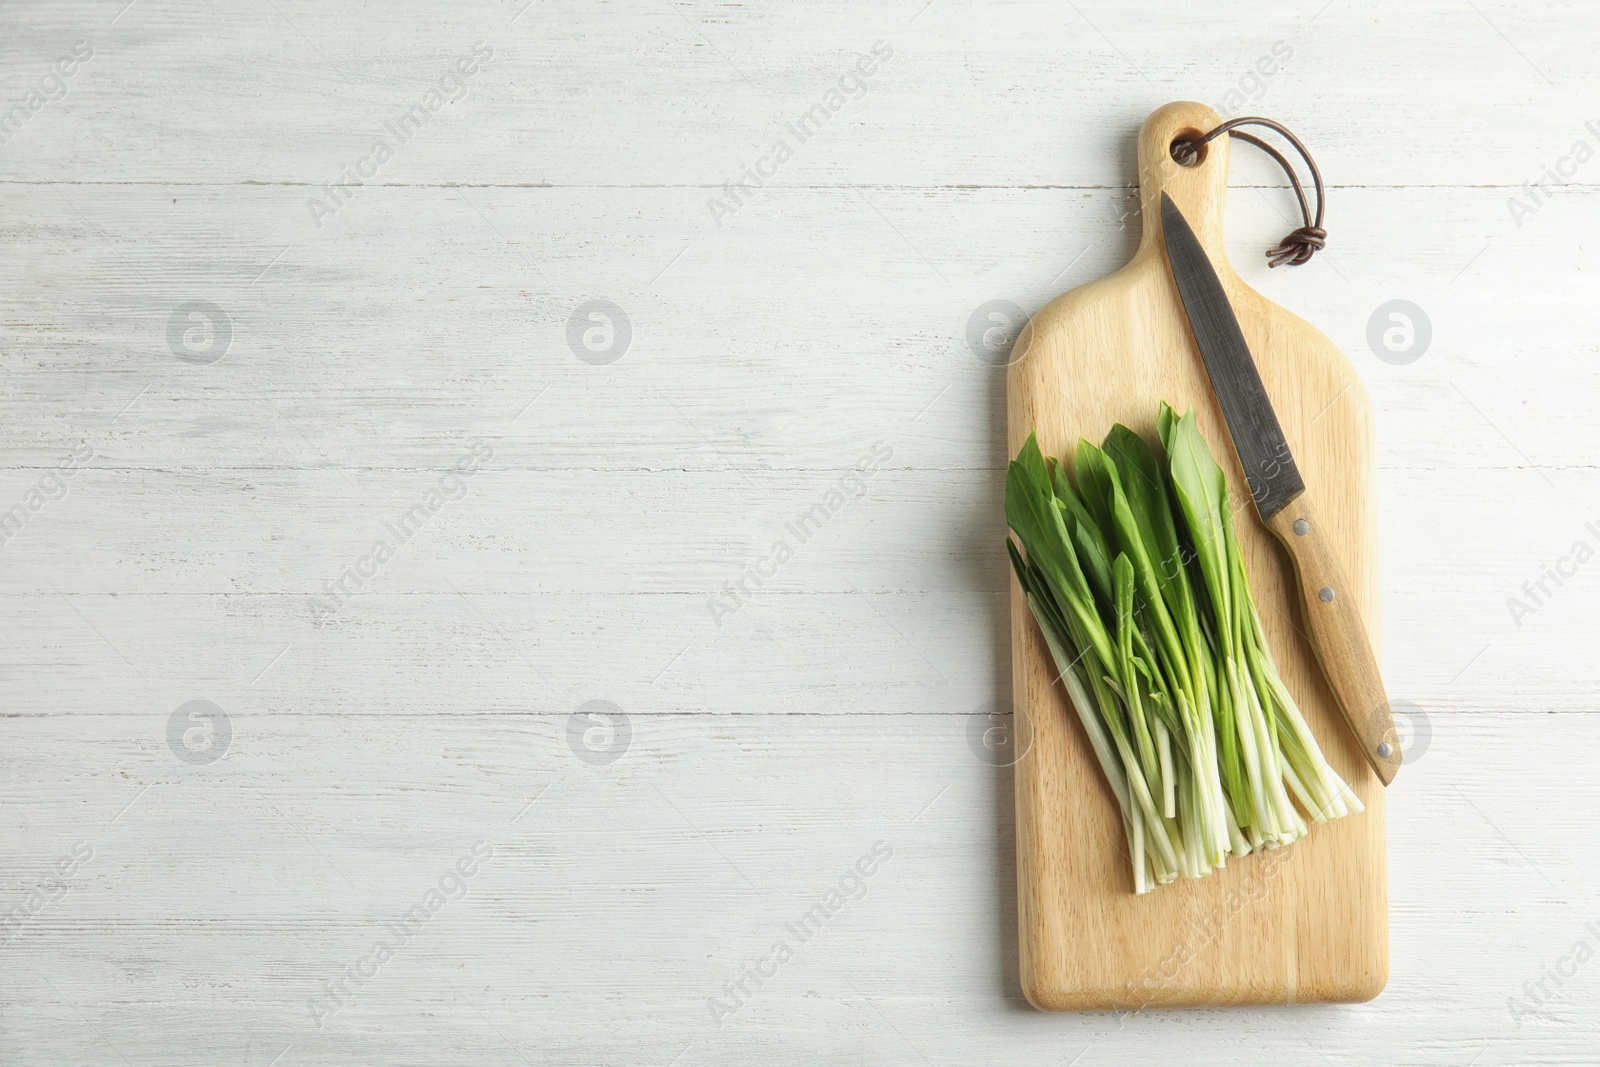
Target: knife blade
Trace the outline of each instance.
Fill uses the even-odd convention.
[[[1164,238],[1174,279],[1249,487],[1252,499],[1263,521],[1270,518],[1306,489],[1227,296],[1200,242],[1170,197],[1163,191],[1161,208]]]
[[[1161,192],[1162,233],[1173,280],[1260,519],[1286,547],[1296,567],[1309,640],[1342,713],[1366,759],[1384,785],[1391,783],[1403,757],[1371,643],[1348,581],[1318,517],[1225,290],[1199,240],[1169,195]]]

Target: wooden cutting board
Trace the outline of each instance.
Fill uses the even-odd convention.
[[[1047,456],[1069,454],[1080,435],[1098,443],[1118,420],[1153,441],[1158,401],[1197,408],[1201,430],[1229,476],[1243,551],[1274,657],[1327,757],[1365,803],[1366,812],[1320,825],[1295,845],[1234,860],[1205,880],[1181,880],[1136,897],[1117,806],[1052,666],[1047,648],[1013,577],[1011,619],[1018,761],[1015,768],[1021,979],[1026,998],[1040,1010],[1063,1010],[1367,1000],[1384,988],[1388,969],[1383,790],[1349,734],[1302,633],[1292,571],[1282,549],[1257,519],[1164,259],[1158,195],[1166,190],[1192,225],[1222,279],[1305,481],[1326,501],[1326,521],[1377,645],[1372,475],[1372,421],[1365,389],[1344,356],[1314,327],[1248,288],[1228,265],[1221,218],[1227,190],[1229,137],[1214,139],[1194,167],[1179,167],[1168,154],[1173,139],[1209,131],[1222,119],[1205,105],[1179,101],[1155,111],[1141,129],[1138,148],[1143,234],[1130,264],[1111,275],[1062,295],[1039,312],[1017,341],[1008,378],[1009,447],[1013,456],[1034,429]]]

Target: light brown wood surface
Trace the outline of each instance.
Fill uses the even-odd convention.
[[[1353,587],[1328,537],[1319,508],[1314,505],[1318,495],[1309,489],[1264,522],[1283,545],[1293,563],[1302,610],[1303,630],[1323,669],[1326,680],[1366,760],[1385,787],[1392,782],[1401,765],[1403,755],[1375,655]]]
[[[1013,581],[1012,626],[1018,762],[1015,769],[1021,980],[1029,1002],[1045,1010],[1366,1000],[1384,988],[1388,970],[1383,790],[1346,726],[1303,632],[1297,583],[1286,553],[1256,517],[1166,266],[1160,232],[1158,196],[1166,190],[1189,221],[1222,279],[1310,493],[1319,501],[1321,542],[1349,579],[1351,597],[1376,642],[1371,416],[1365,390],[1344,356],[1314,327],[1248,288],[1227,263],[1222,227],[1229,154],[1228,137],[1211,141],[1197,166],[1178,168],[1167,151],[1174,137],[1206,131],[1221,120],[1208,106],[1183,102],[1166,105],[1148,118],[1138,139],[1143,237],[1130,263],[1112,275],[1064,294],[1042,309],[1018,340],[1008,378],[1008,438],[1013,455],[1033,430],[1047,455],[1062,456],[1083,436],[1097,442],[1119,420],[1152,440],[1158,401],[1197,410],[1201,429],[1228,474],[1242,548],[1274,657],[1330,762],[1360,796],[1366,812],[1313,827],[1309,837],[1286,848],[1240,858],[1203,881],[1182,880],[1135,897],[1117,807],[1052,667],[1042,638]]]

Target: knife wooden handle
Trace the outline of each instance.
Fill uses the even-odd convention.
[[[1320,662],[1329,685],[1367,761],[1385,786],[1391,783],[1402,762],[1402,753],[1381,676],[1353,589],[1333,553],[1307,493],[1303,493],[1264,523],[1286,547],[1297,572],[1309,641]]]

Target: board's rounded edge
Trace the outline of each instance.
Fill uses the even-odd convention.
[[[1385,951],[1376,957],[1374,968],[1369,974],[1347,976],[1333,983],[1330,988],[1324,991],[1325,995],[1313,998],[1317,1001],[1337,1003],[1363,1003],[1372,1001],[1385,990],[1389,977],[1389,953]]]
[[[1030,982],[1029,979],[1039,977],[1024,972],[1022,986],[1024,996],[1032,1007],[1042,1012],[1053,1014],[1069,1012],[1118,1011],[1136,1010],[1139,1006],[1126,989],[1098,987],[1086,988],[1074,988],[1043,982]]]

